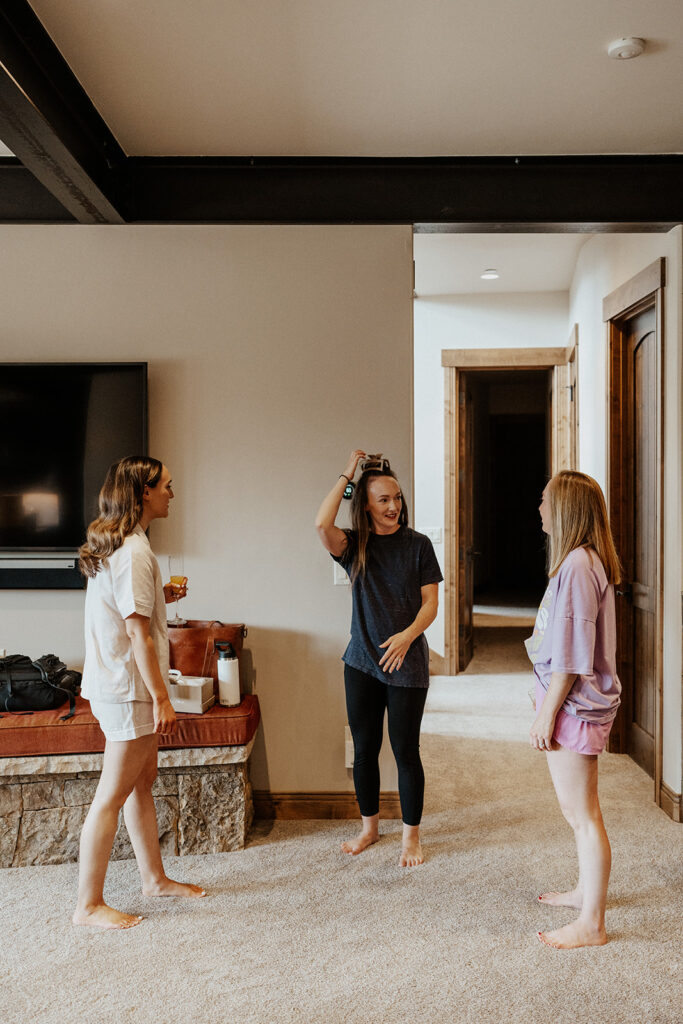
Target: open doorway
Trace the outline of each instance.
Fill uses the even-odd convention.
[[[545,548],[537,512],[540,495],[549,476],[551,461],[550,439],[551,435],[549,400],[551,389],[550,372],[546,370],[502,370],[498,371],[469,371],[468,381],[473,403],[472,471],[473,475],[473,594],[475,615],[516,615],[538,606],[545,584]]]

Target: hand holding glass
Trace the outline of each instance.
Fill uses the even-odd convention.
[[[185,596],[184,589],[189,579],[182,574],[183,564],[182,557],[169,556],[169,562],[170,582],[174,590],[176,607],[176,613],[174,618],[169,620],[169,625],[176,626],[184,626],[188,621],[178,615],[178,601]]]

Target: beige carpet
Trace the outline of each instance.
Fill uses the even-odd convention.
[[[77,874],[75,864],[0,871],[0,922],[2,929],[0,1020],[4,1024],[215,1024],[360,1024],[364,1022],[521,1022],[679,1024],[683,1016],[683,831],[652,804],[652,782],[628,759],[605,754],[600,763],[603,808],[615,855],[607,922],[611,941],[605,948],[560,952],[539,945],[535,931],[569,920],[572,911],[539,906],[534,897],[544,889],[573,883],[575,867],[571,834],[557,809],[543,757],[527,747],[529,674],[518,644],[525,630],[478,630],[476,660],[465,675],[433,680],[424,727],[423,751],[427,776],[427,804],[424,824],[427,864],[410,872],[397,868],[399,822],[385,822],[383,840],[359,858],[347,858],[337,851],[350,826],[345,822],[260,823],[244,852],[174,860],[168,866],[177,876],[206,884],[212,895],[200,903],[144,900],[138,893],[134,861],[111,864],[106,894],[113,906],[147,915],[142,925],[130,931],[100,933],[70,926]]]

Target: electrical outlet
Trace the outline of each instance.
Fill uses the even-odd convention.
[[[354,746],[350,728],[347,724],[345,727],[345,768],[353,768],[354,756]]]
[[[348,585],[350,581],[346,571],[339,563],[333,561],[333,582],[335,586],[339,586]]]

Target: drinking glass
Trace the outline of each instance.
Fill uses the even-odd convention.
[[[188,578],[184,574],[184,560],[182,555],[178,556],[168,556],[170,581],[174,588],[179,588],[188,582]],[[179,599],[176,595],[175,602],[176,610],[174,619],[168,619],[168,625],[173,626],[183,626],[187,624],[187,620],[179,616],[178,611],[178,603]]]

